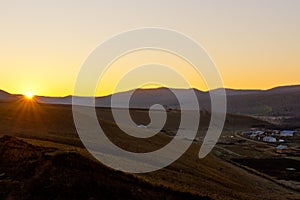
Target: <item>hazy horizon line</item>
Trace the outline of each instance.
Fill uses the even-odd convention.
[[[74,95],[71,94],[67,95],[60,96],[48,95],[44,95],[34,94],[35,97],[43,97],[62,98],[71,96],[80,97],[105,97],[110,96],[114,94],[125,93],[134,90],[147,90],[162,89],[166,88],[167,90],[168,88],[171,89],[186,90],[193,89],[202,92],[206,93],[207,92],[216,90],[221,89],[232,90],[251,91],[266,91],[271,90],[276,88],[285,87],[291,87],[300,86],[300,83],[296,83],[298,84],[280,85],[273,86],[271,87],[266,89],[252,88],[242,88],[244,89],[238,88],[232,88],[228,87],[211,89],[212,90],[203,90],[196,88],[178,88],[166,87],[160,86],[162,87],[144,88],[135,88],[122,91],[109,94],[105,95],[94,96]],[[24,96],[26,94],[10,93],[10,92],[3,89],[0,89],[0,91],[6,92],[7,93],[11,95],[22,95]]]

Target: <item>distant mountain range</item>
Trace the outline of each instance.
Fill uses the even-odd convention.
[[[13,95],[9,93],[2,90],[0,90],[0,102],[6,102],[16,100],[21,98],[23,96],[21,95]]]
[[[227,105],[228,113],[245,115],[268,116],[289,116],[296,117],[300,116],[300,85],[293,86],[284,86],[266,90],[243,90],[225,89],[227,96]],[[179,109],[179,104],[174,94],[167,88],[158,88],[154,89],[139,89],[135,90],[130,100],[130,108],[145,109],[154,104],[159,104],[163,105],[168,109]],[[200,109],[210,111],[211,104],[209,92],[205,92],[194,89],[175,89],[183,98],[183,103],[188,105],[191,101],[190,90],[194,90],[199,102]],[[49,97],[37,96],[36,101],[40,103],[53,104],[61,104],[68,105],[72,104],[72,96],[60,97]],[[98,107],[110,107],[112,95],[108,96],[95,98],[95,105]],[[134,91],[123,92],[114,94],[113,95],[116,100],[117,107],[123,107],[127,96]],[[0,90],[0,101],[9,101],[19,99],[21,95],[12,95],[6,92]],[[84,97],[75,97],[79,105],[90,105],[94,98]],[[215,89],[214,92],[218,92],[218,89]]]

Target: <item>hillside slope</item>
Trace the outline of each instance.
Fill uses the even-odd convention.
[[[227,97],[227,102],[228,112],[233,114],[250,115],[273,116],[291,116],[296,117],[300,115],[300,85],[295,86],[287,86],[279,87],[268,90],[238,90],[226,89]],[[137,89],[133,94],[130,100],[130,108],[141,108],[146,109],[155,104],[160,104],[165,106],[165,108],[176,109],[180,108],[178,100],[170,90],[166,88],[159,88],[155,89]],[[198,99],[199,105],[202,110],[210,110],[211,105],[210,102],[210,97],[208,92],[204,92],[194,89],[194,91]],[[37,101],[42,103],[59,104],[72,104],[72,96],[61,98],[37,97]],[[126,100],[126,98],[132,91],[118,93],[113,95],[116,98],[116,107],[124,107]],[[175,89],[182,97],[182,104],[189,105],[191,101],[191,96],[189,95],[192,89]],[[104,97],[97,97],[95,105],[98,107],[110,107],[112,95]],[[85,105],[89,105],[92,100],[89,98],[81,98],[80,104]],[[213,90],[216,92],[219,90]]]
[[[92,195],[108,191],[107,195],[113,198],[124,190],[125,196],[129,198],[131,194],[143,198],[148,195],[149,199],[154,198],[160,198],[161,193],[172,199],[174,194],[179,197],[181,193],[188,193],[199,196],[207,196],[214,199],[257,199],[257,195],[265,199],[280,199],[284,196],[293,200],[299,194],[262,178],[249,173],[215,156],[215,151],[204,159],[198,159],[200,144],[194,143],[182,157],[168,167],[154,172],[128,176],[105,167],[99,163],[92,160],[91,155],[86,152],[78,136],[73,122],[71,106],[40,104],[28,101],[19,102],[0,103],[0,135],[9,135],[14,137],[1,140],[2,144],[0,148],[0,174],[6,174],[0,177],[1,192],[6,198],[14,197],[18,199],[22,197],[30,199],[30,191],[38,199],[45,197],[62,199],[73,196],[63,196],[62,191],[65,191],[66,195],[78,194],[79,187],[84,189],[83,199],[96,198]],[[112,121],[109,109],[97,109],[101,126],[111,141],[123,149],[135,152],[149,152],[168,144],[172,138],[163,134],[159,134],[149,139],[135,139],[122,132],[116,124]],[[260,121],[247,117],[240,117],[232,115],[226,126],[230,129],[238,122],[244,128]],[[132,110],[133,119],[147,122],[147,112],[143,110]],[[170,122],[166,125],[167,131],[172,128],[176,129],[176,118],[178,118],[178,112],[170,110]],[[16,135],[30,145],[26,145],[15,140]],[[203,123],[204,129],[209,115],[204,113]],[[151,191],[154,187],[153,196],[147,194]],[[272,188],[272,193],[265,192]],[[50,191],[54,191],[53,195]]]
[[[209,198],[185,192],[174,191],[169,188],[148,183],[131,175],[113,170],[82,156],[76,152],[60,151],[58,149],[41,147],[32,145],[14,137],[6,136],[0,138],[0,172],[5,172],[0,179],[0,194],[1,198],[26,199],[125,199],[211,199]]]

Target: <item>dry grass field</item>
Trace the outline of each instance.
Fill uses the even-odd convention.
[[[33,101],[19,100],[15,102],[0,102],[0,175],[0,199],[7,199],[113,199],[242,199],[300,199],[300,193],[285,188],[271,181],[250,173],[218,157],[217,148],[204,159],[199,160],[198,155],[200,144],[195,142],[182,157],[168,167],[154,172],[142,174],[127,174],[110,169],[94,159],[84,148],[78,136],[73,122],[71,106],[38,104]],[[125,149],[136,152],[145,152],[158,149],[168,143],[172,138],[165,134],[158,134],[149,140],[133,138],[123,133],[117,126],[112,119],[110,110],[98,108],[97,111],[100,123],[108,137],[116,144]],[[237,130],[259,125],[267,125],[256,119],[234,115],[229,115],[226,120],[225,135]],[[168,119],[164,129],[167,132],[175,131],[178,126],[179,113],[171,110],[168,114]],[[132,110],[131,113],[134,120],[138,123],[148,124],[149,118],[146,110]],[[200,130],[204,130],[209,121],[209,113],[203,113]]]

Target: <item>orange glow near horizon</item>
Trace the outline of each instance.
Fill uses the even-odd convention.
[[[28,100],[32,100],[34,98],[34,94],[32,92],[29,92],[25,93],[25,98]]]
[[[46,96],[62,96],[73,95],[74,84],[81,66],[92,50],[105,41],[115,35],[130,30],[145,27],[159,27],[177,31],[191,38],[202,45],[218,68],[223,80],[225,88],[238,89],[268,89],[279,86],[294,85],[300,85],[300,40],[299,11],[300,1],[275,1],[270,4],[259,0],[245,1],[218,2],[210,1],[205,2],[194,0],[187,4],[182,1],[140,1],[134,0],[129,3],[125,1],[112,2],[94,1],[87,3],[83,1],[18,1],[6,1],[1,3],[0,10],[1,33],[0,42],[0,89],[13,94],[24,94],[28,91],[32,91],[35,95]],[[173,66],[186,76],[191,82],[191,87],[204,91],[208,89],[200,78],[181,60],[166,54],[157,55],[151,51],[148,55],[136,54],[129,55],[119,60],[103,80],[103,86],[99,85],[95,94],[97,96],[107,95],[113,92],[114,85],[125,69],[148,62],[154,63],[162,61],[167,65]],[[176,80],[170,77],[167,87],[176,88],[183,88]],[[120,91],[130,90],[136,88],[134,84],[129,83],[121,86]],[[159,85],[149,84],[141,88],[155,88]],[[132,83],[144,77],[135,75]]]
[[[157,50],[142,50],[133,52],[121,57],[111,64],[102,76],[98,84],[95,94],[98,96],[105,96],[110,94],[138,88],[146,89],[162,87],[177,88],[195,88],[203,90],[208,90],[208,89],[204,80],[198,72],[188,62],[177,56],[168,52]],[[139,85],[139,83],[144,82],[149,76],[150,81],[157,79],[162,82],[152,83],[147,83],[144,85]],[[94,94],[86,94],[88,96]],[[166,85],[162,85],[163,82]]]

